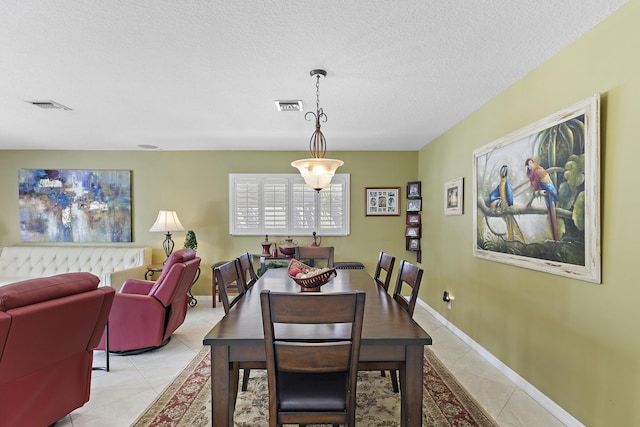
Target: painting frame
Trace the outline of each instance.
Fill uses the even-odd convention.
[[[596,94],[475,150],[473,154],[473,253],[474,257],[599,284],[601,279],[600,214],[600,94]]]
[[[412,237],[417,238],[421,237],[421,227],[419,226],[407,226],[405,232],[405,236],[408,237]]]
[[[91,243],[132,243],[132,219],[131,170],[63,169],[32,169],[20,168],[18,172],[18,203],[20,222],[20,241],[29,243],[36,242]]]
[[[407,204],[407,212],[420,212],[422,209],[421,205],[422,199],[420,198],[415,198],[413,199],[408,199]]]
[[[365,187],[365,216],[399,216],[401,212],[400,208],[401,204],[400,187]]]
[[[407,188],[406,190],[408,199],[409,198],[414,198],[421,197],[421,181],[416,181],[412,182],[408,182],[407,184]]]
[[[419,251],[421,250],[420,245],[420,239],[418,238],[407,238],[406,245],[406,250],[411,251]]]
[[[406,217],[406,224],[409,225],[420,225],[421,223],[421,217],[420,213],[407,212]]]
[[[444,186],[444,215],[463,215],[464,194],[463,196],[464,189],[463,187],[464,179],[461,177],[446,182]]]

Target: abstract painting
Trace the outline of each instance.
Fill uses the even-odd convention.
[[[477,257],[597,283],[601,281],[600,254],[600,202],[599,95],[595,95],[474,151],[473,156],[474,197],[473,234],[473,254]]]
[[[19,197],[20,241],[25,242],[131,242],[131,171],[105,170],[19,169]]]

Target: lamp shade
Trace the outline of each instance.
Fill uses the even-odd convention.
[[[185,229],[181,223],[175,211],[160,210],[155,222],[149,231],[154,232],[163,232],[184,231]]]
[[[297,160],[291,163],[292,166],[297,168],[307,185],[318,191],[328,186],[338,167],[344,165],[344,162],[340,160],[323,158],[309,158]]]

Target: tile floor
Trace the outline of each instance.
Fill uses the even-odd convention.
[[[90,401],[57,423],[55,427],[83,426],[116,427],[129,426],[186,365],[202,347],[202,338],[223,315],[222,307],[211,308],[211,297],[199,297],[197,306],[189,309],[185,323],[175,332],[170,342],[163,348],[153,352],[132,356],[110,356],[110,372],[94,371],[93,375]],[[538,426],[555,427],[563,424],[489,363],[479,354],[442,324],[418,303],[413,317],[433,338],[433,350],[460,382],[502,427],[517,427]],[[105,353],[97,350],[94,354],[94,366],[105,365]]]

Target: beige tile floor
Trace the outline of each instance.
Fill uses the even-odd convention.
[[[175,332],[169,344],[156,351],[133,356],[110,356],[110,372],[94,371],[92,381],[90,401],[57,423],[56,427],[83,427],[88,426],[113,427],[129,426],[186,365],[202,347],[202,338],[223,315],[222,307],[211,308],[211,297],[198,297],[198,304],[193,308],[189,308],[185,323]],[[452,332],[419,303],[413,317],[433,338],[432,349],[460,382],[502,427],[564,426],[561,422],[490,364],[477,352]],[[94,355],[94,365],[104,365],[105,353],[97,350]]]

